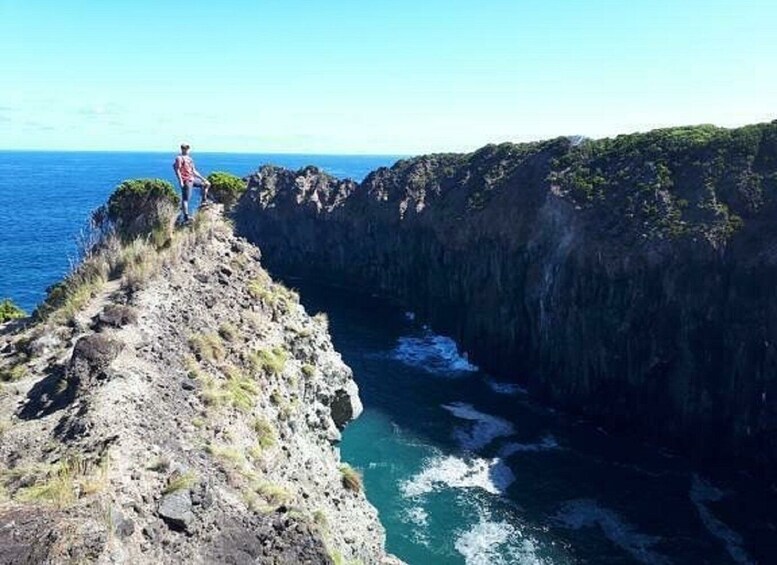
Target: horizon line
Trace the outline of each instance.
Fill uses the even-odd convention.
[[[656,131],[686,128],[709,126],[724,130],[734,130],[752,126],[776,124],[777,118],[763,120],[735,125],[719,125],[712,122],[686,123],[675,125],[661,125],[631,131],[598,136],[592,136],[579,133],[542,136],[518,141],[512,140],[490,141],[465,150],[424,150],[416,152],[379,153],[369,152],[336,152],[332,153],[320,152],[257,151],[237,150],[233,151],[219,150],[209,150],[195,151],[194,154],[255,155],[304,156],[380,157],[388,157],[409,158],[417,156],[436,154],[466,154],[475,152],[484,147],[507,143],[518,145],[539,143],[564,138],[570,139],[581,138],[596,141],[600,140],[613,139],[623,136],[646,134]],[[50,153],[54,152],[67,153],[131,153],[164,154],[177,153],[177,145],[168,150],[154,149],[149,150],[141,149],[91,149],[69,148],[0,148],[0,152]]]

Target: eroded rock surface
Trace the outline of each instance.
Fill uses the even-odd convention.
[[[6,377],[0,397],[0,563],[124,563],[129,564],[202,563],[333,563],[335,559],[368,564],[387,562],[383,529],[364,494],[343,488],[339,452],[331,437],[361,410],[351,372],[333,348],[324,316],[309,316],[293,292],[274,282],[258,263],[259,249],[234,236],[215,206],[157,250],[148,246],[133,248],[135,270],[104,284],[74,313],[72,304],[62,301],[66,314],[53,308],[38,324],[0,334],[0,369]]]

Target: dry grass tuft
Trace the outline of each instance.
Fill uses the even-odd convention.
[[[360,492],[363,488],[362,476],[348,464],[344,464],[340,466],[341,478],[342,483],[345,488],[354,492]]]

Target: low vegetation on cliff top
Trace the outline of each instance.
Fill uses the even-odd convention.
[[[594,208],[622,217],[621,230],[638,229],[646,238],[675,238],[686,236],[703,239],[717,247],[724,244],[751,217],[760,212],[777,193],[777,176],[774,172],[774,160],[777,153],[777,122],[732,129],[725,129],[709,125],[663,129],[608,139],[583,141],[553,160],[549,181],[581,206]]]
[[[751,219],[770,209],[777,211],[777,122],[728,129],[707,125],[663,129],[605,139],[563,138],[533,143],[488,145],[470,154],[437,154],[401,160],[392,167],[379,169],[366,178],[363,185],[376,200],[393,205],[398,199],[401,213],[426,210],[431,200],[450,194],[451,198],[434,206],[437,213],[477,222],[479,212],[498,212],[489,205],[496,195],[509,191],[516,200],[499,199],[500,207],[520,205],[531,191],[544,188],[569,201],[593,221],[588,225],[606,237],[615,237],[622,241],[687,239],[706,242],[716,248],[723,246]],[[457,197],[463,191],[465,199]]]
[[[72,323],[76,315],[108,281],[119,280],[122,288],[131,292],[140,290],[163,265],[177,259],[181,252],[181,245],[174,245],[189,237],[200,238],[205,225],[195,222],[193,230],[175,232],[174,225],[180,200],[175,190],[169,182],[157,179],[135,179],[125,181],[118,185],[105,206],[97,209],[92,216],[90,230],[83,244],[83,257],[78,266],[61,281],[48,289],[46,298],[33,314],[38,321],[53,318],[57,322]]]
[[[211,184],[210,193],[214,200],[225,205],[225,209],[229,209],[233,206],[246,190],[247,184],[244,180],[230,173],[218,171],[210,174],[207,178]]]
[[[15,319],[20,319],[25,317],[26,313],[19,307],[9,299],[0,300],[0,323]]]

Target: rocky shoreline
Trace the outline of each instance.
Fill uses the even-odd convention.
[[[777,122],[730,130],[708,126],[672,129],[596,141],[563,138],[535,144],[489,146],[470,154],[439,154],[409,159],[371,173],[362,183],[336,179],[312,167],[293,172],[268,165],[253,175],[235,214],[239,232],[262,246],[268,268],[278,273],[310,278],[396,299],[439,331],[452,335],[482,368],[524,384],[536,398],[601,422],[608,427],[671,445],[707,463],[741,462],[766,480],[777,480],[777,221],[777,126]]]
[[[384,552],[385,535],[374,508],[367,502],[356,473],[340,461],[337,445],[342,428],[362,410],[351,372],[331,345],[325,314],[309,317],[293,292],[272,281],[259,264],[260,250],[234,235],[217,206],[203,213],[193,227],[182,228],[157,246],[129,242],[118,250],[127,261],[121,277],[109,275],[72,309],[75,294],[34,323],[28,320],[0,326],[0,370],[4,378],[0,395],[0,563],[399,563]],[[84,263],[98,265],[109,251],[103,248]]]

